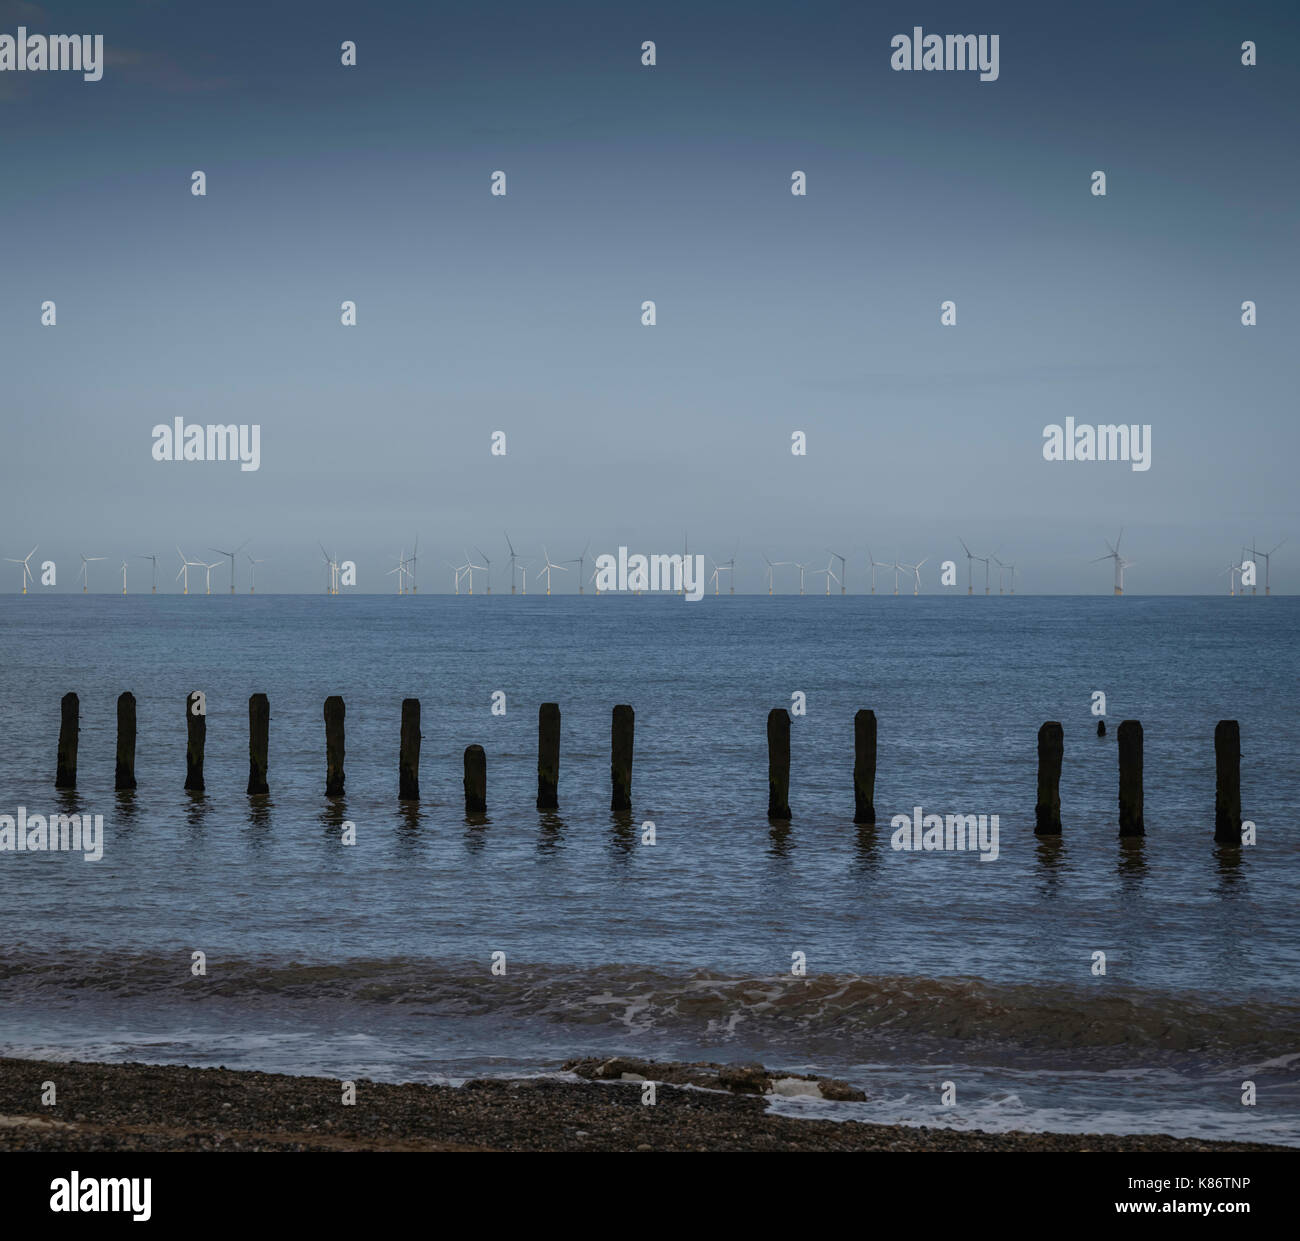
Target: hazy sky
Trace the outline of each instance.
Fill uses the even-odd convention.
[[[504,560],[503,528],[521,549],[565,560],[583,549],[672,552],[689,529],[692,549],[741,560],[740,590],[760,590],[761,555],[826,563],[825,547],[856,555],[849,587],[862,588],[864,558],[931,559],[924,580],[965,541],[1017,563],[1025,592],[1107,592],[1109,566],[1087,564],[1124,525],[1130,592],[1214,592],[1242,541],[1297,535],[1296,296],[1300,10],[1295,4],[1212,4],[664,3],[8,3],[0,0],[0,33],[103,33],[104,75],[0,72],[2,425],[0,555],[54,557],[70,591],[79,551],[111,558],[149,550],[199,553],[253,537],[261,591],[321,589],[320,540],[359,564],[361,590],[390,590],[392,556],[421,534],[421,590],[444,589],[466,543]],[[151,429],[175,419],[261,425],[261,468],[153,461]],[[1042,428],[1065,420],[1151,424],[1153,466],[1044,461]],[[891,38],[920,24],[927,33],[999,34],[999,76],[891,70]],[[1300,536],[1273,563],[1277,589],[1296,590]],[[1259,65],[1241,66],[1244,39],[1257,41]],[[0,591],[17,587],[17,569],[0,563]],[[340,326],[343,300],[357,303],[357,327]],[[790,454],[793,430],[808,433],[807,457]],[[791,171],[807,173],[807,197],[790,194]],[[943,300],[957,302],[957,326],[940,326]],[[1258,326],[1240,325],[1245,299],[1258,303]],[[339,64],[345,39],[358,44],[356,68]],[[489,454],[492,431],[507,433],[506,457]],[[207,197],[190,194],[193,170],[207,173]],[[489,194],[493,171],[507,173],[506,197]],[[1090,193],[1092,171],[1107,172],[1107,196]],[[657,325],[641,326],[643,300],[657,302]],[[645,39],[657,42],[657,66],[640,64]],[[57,327],[40,324],[44,301],[57,303]]]

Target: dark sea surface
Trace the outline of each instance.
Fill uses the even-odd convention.
[[[928,597],[498,596],[6,596],[0,599],[0,814],[102,813],[105,855],[0,852],[0,1054],[194,1063],[406,1081],[551,1071],[566,1057],[593,1054],[744,1061],[847,1078],[868,1091],[865,1105],[782,1100],[787,1112],[964,1127],[1146,1132],[1300,1142],[1300,728],[1296,598]],[[894,851],[890,818],[923,812],[998,815],[1000,856]],[[1243,814],[1257,825],[1258,844],[1238,850],[1214,845],[1214,724],[1222,717],[1241,721]],[[1145,726],[1145,840],[1118,840],[1116,727],[1129,717]],[[808,707],[792,724],[791,824],[767,821],[766,713],[799,691]],[[1062,838],[1034,837],[1036,729],[1052,718],[1065,726]],[[866,706],[880,719],[875,830],[853,826],[853,715]],[[633,814],[609,812],[610,710],[624,701],[637,710]],[[558,814],[535,811],[537,710],[547,700],[564,711]],[[246,797],[249,694],[271,698],[270,798]],[[346,795],[325,799],[323,699],[336,692],[347,700]],[[422,700],[421,802],[397,800],[401,700]],[[53,790],[60,697],[81,695],[80,769],[75,795]],[[138,699],[137,792],[113,792],[116,698],[125,689]],[[195,688],[207,695],[206,794],[185,793],[185,698]],[[487,750],[489,814],[466,821],[461,754],[474,742]],[[1106,692],[1108,737],[1096,738],[1091,693]],[[206,953],[207,977],[191,976],[193,952]],[[493,691],[505,692],[506,715],[491,714]]]

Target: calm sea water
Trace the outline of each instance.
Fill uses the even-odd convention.
[[[106,817],[105,858],[92,864],[75,855],[0,853],[0,1052],[193,1063],[406,1080],[453,1080],[487,1072],[543,1072],[581,1053],[750,1061],[844,1076],[868,1089],[868,1104],[781,1103],[816,1114],[957,1126],[1253,1137],[1300,1144],[1300,847],[1293,824],[1300,778],[1295,598],[731,597],[279,597],[0,597],[0,813],[80,810]],[[924,811],[999,815],[1000,857],[893,851],[889,817]],[[1226,851],[1213,845],[1214,723],[1241,721],[1243,813],[1259,826],[1255,848]],[[1115,727],[1126,717],[1145,725],[1146,839],[1117,841]],[[792,824],[767,822],[765,714],[800,691],[808,705],[792,726]],[[1066,728],[1062,840],[1034,838],[1036,728],[1050,718]],[[878,828],[852,825],[853,712],[866,706],[879,716]],[[609,813],[609,711],[622,701],[637,709],[633,815]],[[564,711],[559,814],[535,811],[537,705],[553,699]],[[271,697],[270,798],[247,798],[247,696]],[[337,692],[347,700],[347,795],[325,799],[322,700]],[[400,701],[422,700],[421,803],[396,800]],[[66,799],[52,789],[61,695],[81,695],[80,786]],[[113,793],[116,696],[129,688],[138,701],[137,793]],[[207,794],[185,794],[185,696],[207,694]],[[487,751],[489,815],[465,821],[460,756],[471,742]],[[1096,738],[1092,691],[1106,692],[1110,737]],[[207,978],[190,976],[193,951],[207,953]],[[957,1084],[957,1106],[940,1106],[941,1082]],[[1256,1082],[1258,1106],[1240,1105],[1244,1080]],[[794,952],[806,953],[807,977],[790,974]],[[643,821],[655,822],[657,844],[640,844]],[[492,953],[506,953],[506,976],[491,974]],[[356,823],[357,844],[342,844],[342,822]],[[506,715],[491,714],[493,691],[506,694]]]

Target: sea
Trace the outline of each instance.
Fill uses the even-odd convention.
[[[776,596],[478,595],[82,595],[0,597],[0,815],[102,814],[103,858],[68,852],[0,852],[0,1055],[201,1065],[391,1081],[460,1082],[475,1076],[548,1074],[585,1055],[752,1063],[845,1079],[867,1092],[866,1103],[784,1098],[771,1105],[788,1114],[963,1129],[1164,1134],[1300,1144],[1300,731],[1297,597]],[[998,853],[898,850],[893,817],[921,813],[998,816]],[[1235,848],[1214,844],[1215,723],[1240,721],[1242,809],[1255,843]],[[1116,728],[1127,718],[1144,726],[1145,837],[1118,838]],[[1048,719],[1064,725],[1061,837],[1034,836],[1036,734]],[[854,713],[867,707],[878,717],[877,825],[853,824]],[[535,810],[538,706],[549,701],[563,711],[558,813]],[[767,819],[767,714],[791,710],[790,822]],[[632,813],[610,811],[610,711],[623,702],[636,710]],[[138,701],[137,790],[114,792],[116,698],[129,690]],[[248,797],[248,697],[270,697],[269,797]],[[421,700],[420,801],[397,798],[401,702]],[[54,790],[61,696],[80,695],[79,771],[75,793]],[[346,700],[345,793],[326,798],[323,700]],[[186,708],[195,689],[206,701],[205,792],[186,792]],[[487,814],[465,816],[462,754],[473,743],[487,752]]]

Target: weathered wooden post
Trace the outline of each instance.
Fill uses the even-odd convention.
[[[342,696],[334,695],[326,698],[324,706],[324,717],[326,729],[327,767],[326,796],[339,796],[343,794],[345,781],[344,764],[344,733],[345,705]]]
[[[560,707],[555,703],[542,703],[539,712],[538,788],[536,808],[542,810],[558,808],[557,791],[558,787],[561,720]]]
[[[1143,728],[1138,720],[1124,720],[1119,726],[1117,734],[1117,746],[1119,758],[1119,832],[1121,836],[1144,836],[1143,802]]]
[[[69,692],[61,699],[61,719],[58,743],[55,789],[74,789],[76,785],[78,741],[79,733],[79,700],[76,692]]]
[[[613,707],[611,733],[611,779],[612,787],[611,810],[618,811],[631,809],[631,788],[634,745],[634,710],[630,705],[620,704]]]
[[[120,694],[117,703],[117,737],[115,775],[115,790],[134,790],[137,786],[134,770],[136,737],[136,700],[130,691]]]
[[[1214,736],[1216,768],[1215,827],[1215,842],[1240,845],[1242,824],[1240,798],[1240,728],[1237,720],[1222,720],[1217,723]]]
[[[464,755],[464,775],[465,809],[467,814],[478,814],[486,812],[486,762],[485,751],[481,745],[473,744],[466,748]]]
[[[1036,835],[1060,835],[1061,831],[1059,784],[1063,759],[1063,727],[1059,722],[1051,721],[1043,724],[1038,731],[1038,755],[1037,798],[1035,810],[1036,825],[1035,830]]]
[[[854,824],[875,824],[874,791],[877,755],[877,721],[873,710],[862,709],[856,712],[854,720],[855,760],[853,775],[855,802]]]
[[[770,710],[767,723],[767,734],[769,754],[769,795],[768,818],[780,820],[789,820],[793,817],[788,803],[790,756],[790,716],[785,708]]]
[[[399,765],[399,798],[403,800],[419,800],[419,763],[421,736],[420,727],[420,704],[418,699],[408,698],[402,701]]]
[[[1096,735],[1103,738],[1106,734],[1106,728],[1104,719],[1098,719],[1096,730]]]
[[[269,725],[270,712],[268,696],[264,693],[256,693],[250,696],[248,707],[249,715],[249,774],[246,792],[250,795],[264,795],[269,793],[267,778],[268,769]]]
[[[185,786],[186,790],[203,792],[205,788],[203,771],[206,730],[205,698],[202,691],[192,691],[186,699],[187,743],[186,762],[187,772]]]

